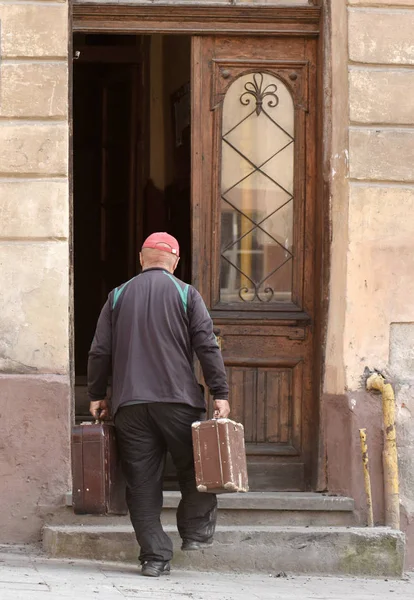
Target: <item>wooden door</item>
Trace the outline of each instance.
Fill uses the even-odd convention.
[[[193,38],[192,123],[193,280],[205,299],[219,333],[228,374],[233,419],[244,422],[251,490],[309,490],[312,475],[312,463],[317,443],[317,407],[313,394],[313,371],[314,301],[317,276],[315,269],[315,135],[316,41],[303,38],[199,36]]]
[[[106,300],[108,293],[123,281],[122,276],[125,272],[127,280],[136,274],[138,260],[137,253],[136,226],[138,202],[137,191],[137,138],[138,134],[137,123],[137,92],[139,73],[139,65],[111,65],[111,70],[106,72],[102,85],[101,172],[101,190],[100,213],[101,231],[100,252],[103,302]]]

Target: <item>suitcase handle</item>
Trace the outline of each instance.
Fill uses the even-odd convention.
[[[102,423],[103,422],[98,419],[97,419],[93,421],[86,421],[79,423],[82,425],[98,425]]]

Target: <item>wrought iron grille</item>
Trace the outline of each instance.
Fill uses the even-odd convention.
[[[221,193],[223,214],[229,211],[236,215],[240,226],[234,226],[232,231],[222,232],[221,241],[222,276],[233,268],[238,275],[239,288],[233,287],[233,300],[245,302],[268,302],[286,299],[286,293],[291,294],[293,250],[292,239],[283,239],[280,230],[291,232],[293,227],[293,179],[294,115],[293,102],[289,91],[280,80],[273,76],[256,71],[239,82],[238,101],[246,109],[236,123],[233,116],[229,118],[230,126],[227,130],[223,119],[222,142],[223,161],[222,168],[222,188]],[[263,259],[265,245],[274,258],[254,263],[257,268],[252,268],[252,256],[262,254]],[[284,273],[284,288],[281,293],[272,283],[282,268]],[[285,103],[290,103],[284,113],[279,107],[282,95]],[[229,155],[232,160],[225,163]],[[291,115],[285,112],[291,109]],[[280,168],[287,164],[289,168]],[[220,288],[223,293],[223,281]]]

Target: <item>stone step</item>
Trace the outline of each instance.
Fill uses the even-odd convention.
[[[289,526],[332,525],[355,525],[354,502],[352,498],[328,496],[314,493],[290,492],[250,492],[246,494],[226,494],[218,496],[218,525],[285,525]],[[175,524],[175,513],[180,497],[179,492],[165,492],[164,497],[163,521],[167,524]]]
[[[214,572],[260,572],[274,575],[281,571],[300,574],[320,574],[389,577],[402,577],[404,564],[404,533],[385,528],[311,527],[243,526],[218,526],[213,547],[204,551],[184,553],[180,549],[180,539],[175,528],[170,525],[165,528],[173,540],[176,552],[173,561],[173,567]],[[44,526],[43,539],[44,550],[51,556],[129,562],[137,562],[138,548],[131,525],[49,525]]]
[[[218,525],[254,525],[319,526],[337,526],[356,525],[357,521],[354,512],[354,499],[345,497],[331,496],[316,493],[296,492],[250,492],[246,494],[226,494],[218,496],[218,503],[219,507],[218,520]],[[162,520],[165,525],[175,525],[176,511],[180,498],[180,492],[164,492],[164,499]],[[55,519],[55,523],[71,523],[96,524],[96,517],[66,515],[64,519],[60,513],[59,519]],[[114,524],[123,522],[119,518],[104,517]],[[67,495],[67,504],[71,505],[71,496]]]

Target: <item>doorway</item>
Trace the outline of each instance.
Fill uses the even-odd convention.
[[[176,275],[186,281],[191,282],[190,167],[190,65],[191,37],[161,35],[143,36],[74,34],[74,52],[79,53],[73,68],[73,167],[74,235],[75,370],[76,418],[82,420],[89,418],[86,385],[87,356],[100,311],[110,291],[139,272],[139,250],[144,239],[153,231],[168,231],[180,240],[181,258]]]
[[[106,40],[119,36],[127,47],[133,38],[139,49],[138,106],[137,161],[135,205],[135,241],[142,241],[150,210],[154,207],[151,230],[162,228],[158,224],[167,214],[169,230],[188,244],[191,260],[180,277],[196,285],[214,321],[229,378],[233,420],[244,423],[250,487],[258,491],[303,491],[316,488],[318,475],[325,467],[319,459],[319,398],[322,319],[322,277],[323,201],[321,172],[320,119],[320,9],[316,7],[222,7],[208,8],[173,6],[114,7],[74,6],[76,31],[102,31]],[[160,69],[160,55],[164,66],[165,52],[182,68],[182,55],[170,45],[184,39],[188,81],[179,81],[168,99],[166,82],[171,73]],[[162,109],[148,110],[148,87],[151,82],[150,106],[158,97],[152,85],[162,71]],[[179,152],[182,157],[182,169],[188,173],[173,180],[167,175],[172,160],[175,170]],[[181,227],[187,222],[187,237],[173,228],[174,213]],[[154,178],[162,155],[162,177]],[[167,142],[168,120],[171,139]]]

